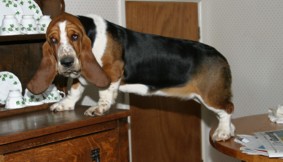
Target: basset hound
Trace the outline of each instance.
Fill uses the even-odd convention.
[[[177,39],[136,32],[122,27],[112,23],[96,15],[80,16],[75,16],[67,13],[63,13],[52,20],[47,30],[46,37],[46,41],[43,46],[43,58],[37,71],[27,86],[30,91],[36,94],[43,92],[50,85],[57,74],[78,79],[78,82],[73,83],[67,96],[59,102],[54,104],[49,108],[53,111],[73,110],[77,101],[79,100],[87,84],[92,84],[99,88],[99,96],[98,105],[90,108],[86,110],[85,115],[92,116],[97,115],[101,115],[108,110],[115,101],[118,90],[129,93],[133,93],[141,95],[157,95],[171,97],[176,97],[187,100],[193,99],[200,103],[218,115],[219,123],[217,128],[213,136],[214,140],[226,140],[233,136],[235,128],[231,122],[231,114],[234,108],[231,98],[231,73],[229,65],[225,57],[212,47],[195,41]]]

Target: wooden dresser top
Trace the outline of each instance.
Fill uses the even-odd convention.
[[[19,114],[0,118],[0,146],[3,145],[14,142],[16,142],[49,134],[56,133],[64,131],[101,123],[111,121],[117,120],[122,118],[126,118],[131,112],[127,110],[120,110],[115,108],[111,108],[109,112],[102,116],[93,117],[85,116],[84,111],[89,107],[85,106],[77,106],[75,110],[71,111],[56,112],[56,113],[52,112],[48,109],[49,105],[42,105],[47,108],[42,110],[24,113]]]

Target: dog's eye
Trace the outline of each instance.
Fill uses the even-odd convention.
[[[50,40],[53,44],[57,44],[58,42],[56,38],[52,37],[51,36]]]
[[[73,42],[74,41],[77,41],[79,36],[77,35],[79,34],[72,34],[71,38]]]

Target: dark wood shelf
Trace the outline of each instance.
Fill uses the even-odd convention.
[[[49,108],[51,104],[42,104],[44,105],[32,106],[26,107],[18,109],[5,109],[3,104],[2,106],[1,104],[0,108],[0,119],[4,118],[5,117],[16,115],[23,114],[23,113],[27,113],[31,112],[36,111],[47,109],[49,109]]]
[[[45,40],[45,34],[33,34],[29,35],[18,35],[4,36],[0,36],[0,44],[4,44],[17,43],[23,43],[40,42],[44,42]]]

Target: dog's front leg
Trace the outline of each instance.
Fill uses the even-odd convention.
[[[120,84],[120,80],[116,81],[118,82],[112,82],[108,88],[104,90],[99,90],[99,96],[98,105],[96,106],[90,107],[90,108],[86,110],[84,114],[88,116],[96,116],[94,115],[100,116],[104,114],[104,113],[110,109],[111,105],[113,105],[114,104],[117,97],[119,85]]]
[[[76,102],[80,99],[85,88],[77,79],[72,85],[70,90],[66,97],[64,98],[60,101],[52,105],[51,104],[50,110],[53,111],[59,111],[70,110],[74,110]]]

